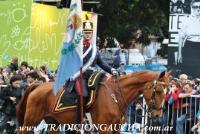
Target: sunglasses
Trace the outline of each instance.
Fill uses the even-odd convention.
[[[193,9],[197,9],[198,7],[200,10],[200,5],[198,6],[192,6]]]

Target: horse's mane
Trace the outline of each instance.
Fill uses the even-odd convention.
[[[120,81],[132,78],[131,81],[132,79],[132,83],[143,83],[151,81],[157,79],[159,75],[159,72],[149,71],[142,71],[138,72],[133,72],[129,74],[121,76],[119,78]]]

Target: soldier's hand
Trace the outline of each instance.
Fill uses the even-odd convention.
[[[116,69],[112,68],[111,71],[112,75],[117,76],[119,75],[118,71]]]

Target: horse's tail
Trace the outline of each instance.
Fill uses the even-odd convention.
[[[16,116],[20,127],[21,125],[22,127],[24,120],[24,119],[26,108],[27,100],[29,95],[34,89],[40,85],[41,84],[34,84],[32,85],[26,89],[24,94],[23,97],[22,97],[17,105],[16,110]]]

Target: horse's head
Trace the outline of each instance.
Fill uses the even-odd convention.
[[[148,106],[148,110],[150,114],[151,117],[158,117],[162,116],[163,107],[165,98],[165,89],[169,82],[169,73],[161,72],[158,76],[154,81],[148,82],[145,85],[145,89],[143,91],[143,95],[145,99]]]

